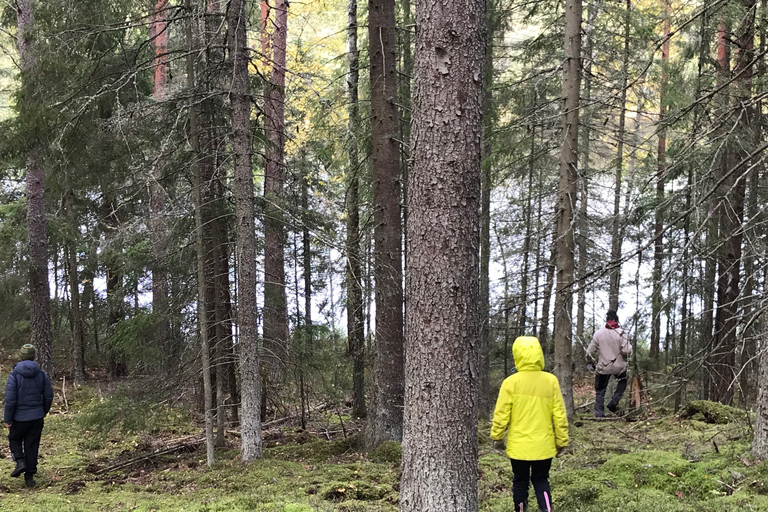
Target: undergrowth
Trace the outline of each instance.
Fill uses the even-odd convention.
[[[236,438],[228,438],[228,446],[217,449],[215,466],[206,467],[204,447],[198,442],[202,431],[186,414],[169,406],[151,412],[123,392],[107,397],[86,386],[70,392],[66,406],[58,399],[52,414],[46,419],[37,489],[30,491],[23,487],[23,480],[7,478],[13,464],[4,444],[0,466],[0,508],[15,511],[77,512],[133,510],[137,511],[378,512],[397,511],[400,469],[400,445],[391,442],[366,455],[356,435],[333,440],[288,426],[265,437],[264,458],[246,466],[240,461]],[[563,456],[553,461],[551,480],[554,503],[558,512],[636,512],[768,511],[768,462],[755,463],[748,452],[752,434],[748,418],[734,416],[735,420],[722,425],[668,416],[658,419],[633,422],[596,422],[586,417],[577,417],[571,430],[571,446]],[[512,511],[512,473],[509,461],[488,439],[489,424],[480,424],[479,498],[481,512]],[[192,448],[171,452],[112,471],[104,471],[109,465],[182,442]]]

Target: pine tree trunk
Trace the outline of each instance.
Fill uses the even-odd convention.
[[[724,236],[718,252],[717,308],[715,317],[714,370],[714,400],[728,404],[732,404],[735,375],[735,359],[739,304],[740,270],[742,250],[744,206],[746,187],[746,172],[751,162],[747,159],[754,141],[752,132],[755,113],[750,105],[752,84],[752,62],[754,55],[754,38],[755,0],[741,0],[745,11],[736,45],[734,76],[738,77],[733,85],[735,90],[735,111],[738,118],[737,132],[739,141],[728,144],[726,151],[730,157],[722,168],[724,198],[720,204],[719,213],[720,231]]]
[[[621,260],[623,235],[621,209],[621,198],[623,167],[624,145],[625,139],[627,91],[630,50],[631,18],[631,0],[627,0],[624,22],[624,43],[622,61],[618,142],[617,147],[616,167],[614,175],[614,197],[611,239],[611,257],[609,287],[609,303],[608,309],[619,311],[619,303],[621,272]]]
[[[659,122],[657,154],[656,197],[656,203],[654,213],[654,262],[652,278],[652,323],[649,355],[652,361],[658,362],[660,344],[662,304],[662,279],[664,247],[663,242],[664,201],[666,170],[666,137],[665,114],[666,110],[665,101],[667,74],[667,68],[669,60],[670,8],[669,1],[665,0],[664,38],[662,45],[662,72],[659,96]]]
[[[486,17],[482,0],[452,3],[435,0],[423,0],[417,6],[417,25],[414,110],[414,164],[409,181],[408,269],[407,284],[407,374],[400,508],[401,512],[474,512],[478,510],[477,477],[477,340],[479,333],[478,302],[481,182],[482,92]]]
[[[232,113],[232,139],[236,228],[237,274],[238,283],[237,316],[239,332],[241,392],[241,438],[242,446],[241,457],[244,462],[250,462],[261,457],[263,448],[261,434],[259,362],[256,297],[256,254],[254,208],[253,202],[254,194],[253,172],[251,158],[251,132],[250,113],[251,99],[248,74],[249,55],[246,34],[245,4],[243,0],[231,0],[227,14],[229,56],[232,68],[232,82],[229,86],[229,96]]]
[[[369,0],[369,41],[371,88],[372,169],[373,175],[375,303],[376,307],[375,324],[374,399],[369,422],[368,445],[372,447],[385,440],[401,440],[403,433],[403,359],[402,233],[401,229],[399,153],[398,142],[399,125],[396,98],[397,93],[395,5],[393,0]]]
[[[51,323],[50,291],[48,273],[48,248],[43,151],[39,141],[35,141],[27,148],[26,159],[27,210],[28,246],[30,263],[29,270],[30,299],[32,308],[30,329],[31,333],[31,343],[37,348],[37,361],[50,378],[54,379],[53,354],[53,339]],[[33,30],[34,18],[32,7],[32,0],[18,0],[16,4],[17,14],[17,44],[22,75],[22,88],[27,89],[19,106],[21,118],[35,101],[36,92],[28,90],[34,87],[27,77],[35,74],[38,64],[31,34]]]
[[[564,99],[562,119],[563,142],[560,158],[560,166],[556,216],[557,246],[556,266],[557,270],[557,288],[555,300],[554,357],[554,373],[558,378],[565,403],[568,417],[572,418],[574,409],[572,379],[573,375],[571,350],[572,340],[572,320],[574,261],[574,234],[572,222],[577,193],[577,185],[579,109],[581,71],[580,67],[582,6],[581,0],[567,0],[565,15],[565,60],[563,66],[563,76],[562,95]]]
[[[167,264],[168,242],[168,229],[166,219],[166,192],[161,184],[162,174],[162,167],[165,160],[165,137],[161,132],[160,136],[163,141],[160,145],[159,153],[152,163],[148,177],[149,201],[149,230],[152,246],[152,301],[153,313],[159,318],[154,332],[157,347],[165,351],[166,358],[175,361],[177,354],[170,335],[170,329],[168,301],[169,292]],[[167,19],[168,0],[155,0],[153,18],[148,30],[154,54],[153,69],[153,97],[160,102],[165,94],[167,79],[168,55],[168,34]]]
[[[347,77],[347,90],[349,105],[348,136],[349,169],[347,183],[346,211],[347,215],[346,230],[346,247],[347,257],[346,276],[347,298],[347,329],[350,353],[353,359],[353,417],[362,418],[367,416],[365,397],[365,360],[362,275],[359,220],[360,166],[358,139],[360,132],[359,97],[358,89],[359,77],[359,55],[358,44],[357,0],[348,0],[347,51],[349,66]]]
[[[265,352],[269,370],[267,377],[270,388],[281,381],[286,358],[289,334],[286,291],[284,251],[285,247],[285,221],[282,214],[285,176],[284,154],[285,132],[285,89],[288,1],[278,0],[275,7],[271,49],[272,59],[271,80],[265,84],[265,129],[267,140],[264,185],[264,242],[265,246],[264,321],[263,329]],[[268,25],[269,18],[262,20],[263,27]],[[266,33],[262,33],[262,38],[267,37]]]

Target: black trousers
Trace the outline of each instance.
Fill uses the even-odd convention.
[[[605,394],[611,375],[605,375],[595,374],[595,394],[594,415],[601,418],[604,414],[604,400]],[[613,375],[617,380],[616,389],[609,403],[614,405],[618,405],[627,386],[628,377],[626,370],[617,375]]]
[[[552,503],[550,486],[548,481],[552,458],[549,459],[531,461],[511,459],[513,474],[513,498],[516,512],[526,511],[530,484],[532,482],[540,511],[552,512]]]
[[[8,436],[10,449],[14,461],[21,460],[25,460],[26,466],[25,474],[30,475],[35,474],[37,470],[39,448],[44,422],[43,418],[30,421],[14,421],[11,425]]]

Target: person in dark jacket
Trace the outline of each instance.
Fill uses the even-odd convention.
[[[5,393],[4,422],[9,431],[9,446],[13,459],[16,463],[15,469],[11,472],[11,477],[17,477],[24,473],[26,487],[33,487],[35,483],[33,476],[37,471],[39,445],[44,424],[44,418],[50,410],[53,400],[53,389],[49,378],[35,361],[35,346],[26,343],[20,350],[20,362],[16,364],[7,381]]]

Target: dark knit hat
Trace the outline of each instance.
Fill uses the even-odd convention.
[[[20,360],[30,360],[34,361],[36,354],[36,350],[34,346],[30,344],[24,344],[20,350]]]

